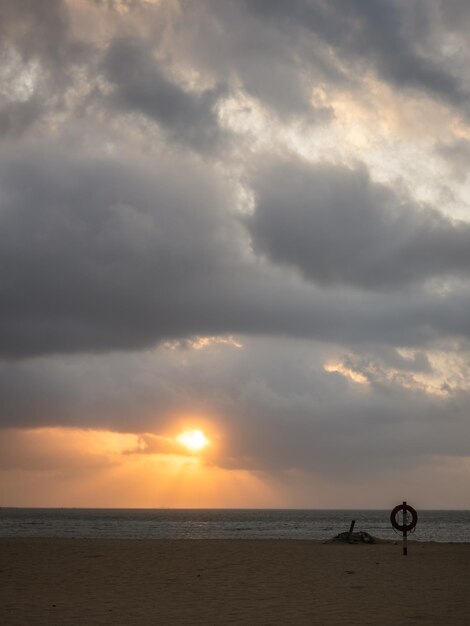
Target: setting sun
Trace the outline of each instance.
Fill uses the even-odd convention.
[[[202,431],[198,430],[189,430],[183,432],[177,436],[177,441],[190,451],[193,452],[198,452],[208,445],[209,441]]]

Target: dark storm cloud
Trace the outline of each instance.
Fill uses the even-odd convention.
[[[242,2],[219,3],[210,0],[206,2],[188,3],[185,7],[186,20],[175,20],[172,37],[175,42],[175,57],[183,60],[184,65],[190,64],[217,81],[226,82],[234,93],[241,90],[253,97],[284,121],[299,117],[315,123],[323,123],[333,117],[333,110],[329,103],[312,97],[312,89],[322,85],[324,80],[347,81],[345,73],[333,59],[327,47],[317,38],[301,29],[285,31],[268,21],[255,19]]]
[[[468,114],[467,50],[464,34],[458,33],[459,41],[449,45],[449,39],[455,36],[455,29],[444,18],[444,12],[435,0],[428,3],[391,0],[341,2],[321,0],[295,0],[288,2],[261,0],[220,3],[216,0],[185,4],[184,17],[174,15],[171,21],[170,55],[215,81],[228,84],[233,94],[239,89],[257,99],[285,122],[296,118],[323,125],[334,118],[335,97],[330,102],[328,95],[342,93],[355,94],[366,99],[371,77],[376,77],[410,97],[434,98]]]
[[[398,297],[396,293],[355,293],[349,290],[323,291],[297,279],[292,273],[265,266],[246,254],[247,242],[239,221],[234,217],[235,189],[218,178],[212,168],[185,157],[148,158],[130,153],[125,157],[90,153],[73,144],[11,153],[0,161],[1,210],[0,215],[0,354],[7,356],[144,348],[164,339],[235,332],[316,337],[328,341],[379,341],[400,345],[418,345],[432,341],[439,334],[469,336],[468,308],[470,295],[465,289],[438,295],[418,289]],[[432,242],[438,262],[450,264],[467,257],[458,247],[467,234],[431,212],[431,225],[417,216],[401,214],[391,220],[380,212],[387,201],[392,212],[399,210],[390,191],[373,185],[364,172],[309,168],[296,162],[267,172],[257,183],[258,209],[249,224],[256,238],[269,245],[268,253],[286,263],[286,249],[303,272],[327,282],[349,282],[369,287],[386,284],[396,286],[414,276],[427,277],[438,270],[428,251]],[[376,252],[371,236],[380,239],[381,253],[391,250],[383,263],[368,261]],[[286,200],[290,203],[288,224],[283,216]],[[416,250],[406,246],[406,237],[414,239]],[[294,182],[298,182],[298,201],[292,195]],[[319,225],[309,210],[317,206]],[[298,237],[294,253],[288,238]],[[451,244],[455,248],[446,260],[444,253]],[[321,227],[316,249],[311,246]],[[415,267],[407,269],[405,262],[412,260]],[[341,246],[344,238],[348,258]],[[400,256],[392,250],[402,247]]]
[[[218,102],[226,92],[222,85],[199,93],[190,93],[164,75],[149,44],[145,45],[135,39],[123,38],[112,41],[104,60],[105,77],[115,86],[111,97],[116,106],[126,112],[139,112],[161,125],[175,140],[193,145],[198,148],[203,149],[213,146],[220,140],[222,133],[219,129],[216,108]]]
[[[0,394],[2,401],[0,421],[3,427],[33,428],[43,426],[56,426],[107,429],[133,433],[165,426],[165,418],[169,411],[183,406],[184,392],[178,398],[177,387],[172,380],[176,380],[179,371],[168,363],[166,369],[157,361],[151,368],[148,356],[121,358],[88,356],[69,359],[60,357],[0,364]]]
[[[417,3],[403,3],[397,0],[379,0],[372,2],[365,0],[353,0],[347,3],[337,0],[294,0],[289,3],[265,0],[247,0],[244,4],[248,12],[262,20],[268,20],[280,33],[307,29],[338,54],[343,62],[360,61],[364,73],[373,66],[382,79],[400,87],[419,89],[458,106],[468,103],[468,93],[458,79],[440,62],[422,52],[428,28],[433,28],[432,7],[426,11]],[[355,70],[361,72],[361,66],[356,65]]]
[[[455,275],[468,276],[470,269],[470,226],[465,222],[453,221],[432,208],[419,206],[409,198],[401,196],[388,187],[374,183],[365,169],[352,170],[345,167],[324,164],[314,165],[296,159],[278,161],[265,168],[254,182],[256,211],[246,222],[251,234],[255,251],[267,255],[271,261],[295,267],[306,277],[323,285],[346,284],[370,289],[397,288],[441,276]]]
[[[57,100],[63,95],[65,86],[77,79],[72,69],[80,64],[80,80],[100,82],[100,71],[113,87],[111,97],[115,106],[125,112],[137,112],[159,124],[173,140],[203,151],[218,145],[224,135],[219,126],[217,108],[226,96],[241,87],[286,120],[291,114],[322,124],[335,114],[329,102],[313,94],[314,89],[327,90],[332,86],[355,91],[373,68],[385,80],[399,87],[416,89],[463,108],[467,106],[468,99],[465,84],[465,64],[451,56],[437,54],[435,42],[451,31],[465,7],[453,2],[448,18],[435,2],[427,4],[380,0],[374,3],[357,0],[348,3],[319,0],[295,0],[286,3],[265,1],[221,3],[212,1],[189,3],[179,15],[165,2],[153,5],[133,3],[127,5],[131,15],[138,21],[139,15],[149,30],[145,36],[130,36],[125,17],[110,19],[105,45],[80,41],[71,27],[70,14],[85,10],[63,2],[14,2],[9,0],[2,3],[0,17],[4,62],[8,51],[15,50],[25,62],[32,59],[39,61],[42,78],[40,99],[52,107],[50,95]],[[167,70],[182,59],[185,70],[193,70],[215,86],[192,91]],[[3,114],[17,128],[21,118],[28,124],[30,118],[8,112]],[[103,21],[111,8],[120,4],[102,4]],[[163,46],[165,28],[171,35]]]
[[[0,178],[2,192],[1,229],[1,256],[2,345],[6,352],[47,352],[53,343],[60,350],[112,348],[116,340],[121,347],[144,345],[156,336],[174,332],[188,316],[188,292],[198,301],[197,286],[215,272],[215,262],[223,256],[225,237],[217,216],[223,190],[229,192],[209,175],[207,170],[184,160],[172,163],[115,158],[73,157],[68,150],[50,148],[47,154],[33,150],[25,155],[3,159]]]

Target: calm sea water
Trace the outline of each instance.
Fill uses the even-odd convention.
[[[46,509],[0,508],[0,537],[70,537],[93,538],[163,538],[168,539],[179,538],[200,539],[204,538],[253,539],[264,539],[279,538],[324,540],[349,529],[350,521],[356,519],[355,530],[363,530],[379,538],[393,539],[397,537],[390,524],[388,511],[315,510],[232,510],[94,509]],[[419,521],[412,539],[427,541],[450,542],[470,542],[470,511],[418,511]]]

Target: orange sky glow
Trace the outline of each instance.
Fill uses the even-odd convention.
[[[258,474],[244,470],[227,470],[212,464],[211,458],[218,443],[215,436],[203,451],[189,450],[178,441],[178,436],[159,436],[147,433],[142,435],[104,431],[60,428],[12,429],[5,431],[0,446],[0,457],[4,460],[0,469],[2,489],[1,500],[11,506],[105,507],[167,508],[267,506],[280,503],[267,483]],[[15,459],[21,458],[21,464],[15,464]]]
[[[0,443],[0,501],[3,506],[48,507],[120,508],[291,508],[366,508],[371,493],[378,508],[387,508],[400,496],[401,483],[396,481],[399,471],[394,472],[384,496],[383,486],[388,480],[382,476],[370,476],[367,489],[358,490],[354,481],[345,476],[342,484],[318,479],[294,469],[279,474],[243,469],[229,469],[221,467],[224,454],[222,436],[206,430],[210,443],[199,452],[188,450],[178,441],[178,435],[192,429],[178,430],[169,435],[138,434],[71,428],[50,427],[37,429],[5,429]],[[445,507],[464,486],[470,468],[466,459],[437,457],[432,460],[432,466],[406,473],[407,491],[422,508],[436,501],[436,492],[442,491],[443,496],[438,505]],[[443,490],[446,483],[453,484],[453,490]]]

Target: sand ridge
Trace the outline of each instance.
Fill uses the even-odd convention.
[[[158,625],[212,625],[235,624],[251,626],[262,625],[372,625],[376,626],[425,624],[455,626],[468,626],[470,622],[470,544],[410,543],[408,557],[402,557],[400,544],[342,545],[296,540],[148,540],[86,539],[0,539],[0,623],[4,626],[46,625],[51,626],[114,624],[121,626]]]

